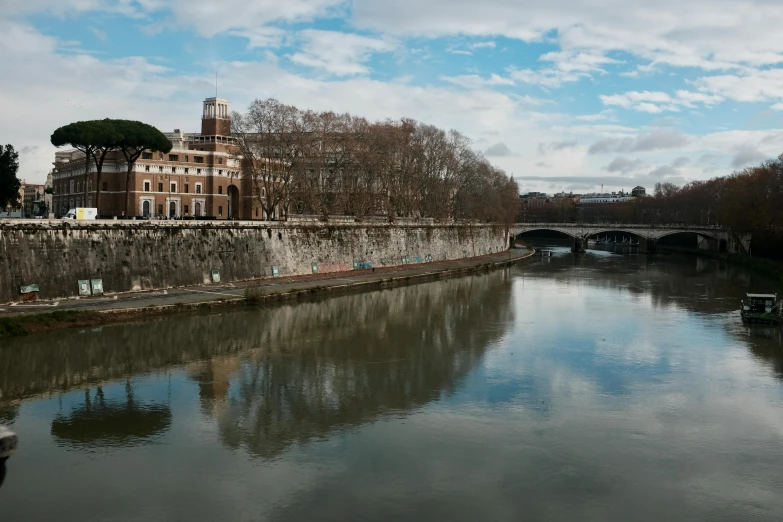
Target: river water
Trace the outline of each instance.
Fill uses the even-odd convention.
[[[576,256],[556,245],[555,256],[505,270],[365,294],[339,296],[313,302],[189,316],[17,339],[0,344],[0,419],[21,436],[20,452],[9,460],[7,481],[0,491],[0,520],[7,521],[416,521],[659,521],[663,520],[780,521],[783,517],[783,356],[780,329],[744,328],[737,312],[743,292],[778,290],[762,277],[717,261],[671,255],[652,256],[595,251]]]

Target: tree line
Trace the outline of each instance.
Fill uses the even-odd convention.
[[[231,128],[243,176],[251,180],[258,203],[267,215],[304,213],[318,215],[325,219],[337,215],[350,215],[360,219],[370,216],[383,216],[390,221],[400,218],[468,219],[502,223],[513,222],[520,206],[517,184],[501,170],[493,166],[478,152],[472,149],[470,140],[455,130],[447,131],[409,119],[374,121],[344,113],[309,111],[268,99],[254,101],[244,113],[234,112],[231,116]]]

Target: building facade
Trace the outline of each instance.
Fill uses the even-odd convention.
[[[40,206],[44,205],[45,187],[44,185],[29,184],[24,183],[22,186],[23,194],[22,204],[25,215],[30,216],[40,214],[37,211]]]
[[[636,198],[624,192],[617,193],[592,194],[581,195],[579,199],[579,204],[591,204],[614,203],[620,203],[634,201]]]
[[[229,102],[220,98],[207,98],[202,105],[201,133],[184,133],[177,129],[166,135],[174,145],[169,153],[144,152],[133,167],[126,187],[127,163],[119,150],[106,157],[102,172],[99,197],[95,164],[85,165],[84,154],[76,150],[58,151],[55,156],[52,184],[53,188],[52,211],[58,217],[77,207],[97,207],[99,216],[106,217],[237,219],[260,219],[264,217],[254,201],[251,181],[242,179],[239,160],[235,156],[230,129]]]

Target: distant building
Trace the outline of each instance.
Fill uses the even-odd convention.
[[[528,192],[528,193],[524,195],[520,195],[520,199],[547,199],[548,197],[546,193],[540,192]]]
[[[36,214],[37,207],[43,205],[44,195],[44,185],[30,184],[23,184],[23,198],[22,205],[26,216],[31,216]]]
[[[645,197],[646,195],[646,190],[644,187],[638,186],[634,188],[633,188],[630,194],[634,197]]]
[[[634,201],[635,197],[621,191],[620,193],[611,192],[613,193],[593,194],[584,194],[579,199],[579,204],[596,204],[617,203]]]

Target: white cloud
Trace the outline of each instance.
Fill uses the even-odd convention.
[[[396,44],[388,40],[372,38],[354,34],[338,32],[317,30],[304,30],[298,34],[304,42],[300,50],[289,57],[292,62],[301,65],[321,69],[333,75],[344,76],[369,73],[369,69],[364,65],[374,53],[392,52],[395,48]]]
[[[689,108],[695,108],[697,102],[709,107],[724,100],[722,96],[699,93],[683,90],[679,90],[672,96],[664,92],[650,91],[630,91],[622,94],[610,95],[600,95],[599,98],[605,106],[616,106],[654,114],[660,113],[665,111],[678,112],[684,107]]]
[[[783,12],[777,3],[764,0],[693,0],[685,3],[680,0],[662,0],[653,4],[646,0],[608,0],[598,5],[577,0],[553,0],[546,2],[534,0],[431,0],[424,2],[417,0],[356,0],[353,9],[353,22],[359,26],[400,34],[411,34],[431,37],[440,35],[503,36],[529,41],[556,40],[564,50],[588,50],[595,53],[614,51],[627,52],[642,58],[653,66],[664,65],[698,67],[708,70],[777,64],[783,62],[783,36],[778,29],[783,23]]]
[[[548,52],[539,57],[540,61],[551,63],[552,65],[538,70],[530,69],[517,69],[511,66],[508,70],[512,79],[525,83],[551,88],[561,87],[564,83],[575,82],[595,74],[602,74],[606,71],[600,66],[610,64],[614,64],[619,62],[600,53],[590,53],[574,51]]]
[[[442,80],[470,89],[474,89],[492,86],[512,86],[516,84],[512,79],[503,77],[493,73],[487,79],[478,75],[446,76],[441,77]]]
[[[783,100],[783,69],[774,68],[763,70],[745,70],[742,75],[718,75],[702,77],[692,82],[700,91],[742,102],[760,102],[772,100]]]
[[[591,154],[598,154],[614,152],[643,152],[677,148],[684,148],[693,138],[676,130],[664,129],[656,129],[648,133],[638,134],[632,137],[614,138],[608,138],[597,141],[591,145],[588,151]]]
[[[557,88],[563,85],[564,83],[575,82],[581,79],[585,75],[581,74],[559,71],[551,68],[545,69],[539,71],[531,69],[527,69],[517,70],[512,68],[508,70],[511,78],[520,82],[550,88]]]
[[[239,37],[248,39],[247,49],[274,47],[279,47],[283,42],[286,32],[279,28],[267,26],[261,26],[252,28],[231,30],[228,34]]]
[[[575,117],[576,120],[581,121],[591,122],[596,121],[600,121],[613,119],[612,113],[608,110],[595,114],[581,115]]]
[[[295,22],[307,21],[324,16],[329,16],[332,10],[344,3],[344,0],[254,0],[250,2],[243,0],[222,0],[217,2],[210,0],[169,0],[168,6],[176,20],[185,25],[192,27],[203,36],[210,37],[233,30],[249,30],[254,31],[267,24],[280,21]]]
[[[474,50],[484,48],[489,48],[493,49],[496,47],[496,43],[493,41],[486,41],[482,42],[479,42],[469,45],[469,49],[470,48]]]

